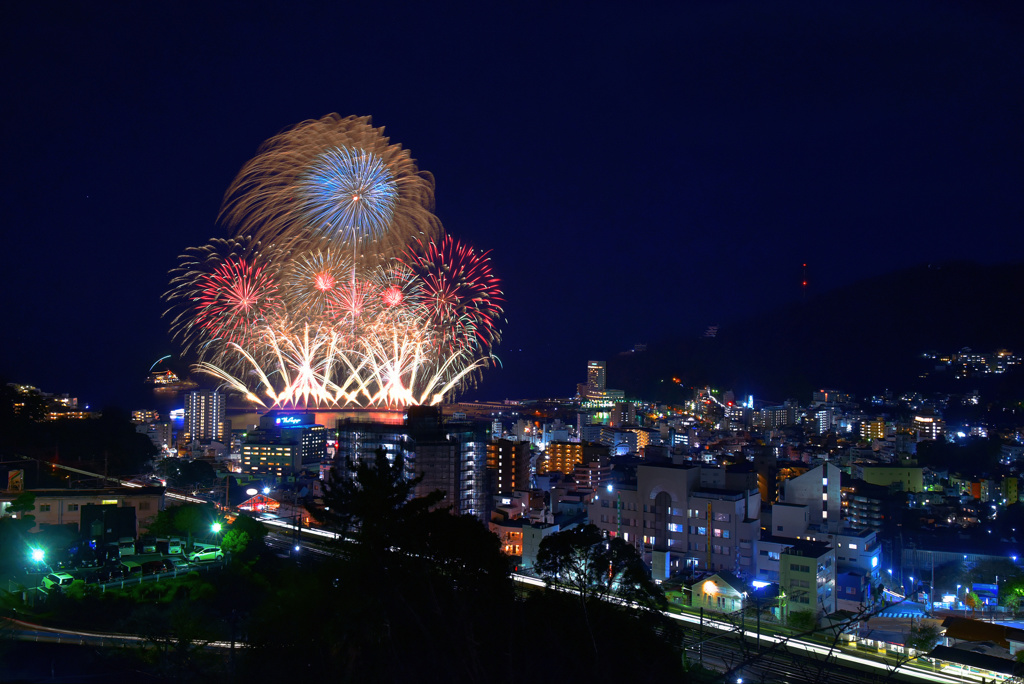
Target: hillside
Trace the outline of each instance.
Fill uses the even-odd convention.
[[[679,377],[685,386],[709,385],[775,401],[791,397],[806,401],[815,387],[833,387],[860,394],[909,389],[964,391],[980,382],[1003,393],[1017,391],[1023,372],[982,380],[955,381],[947,374],[932,373],[924,380],[920,376],[934,368],[921,357],[923,351],[953,352],[965,346],[983,354],[1004,347],[1024,355],[1024,324],[1020,313],[1024,307],[1024,264],[983,265],[972,263],[953,263],[940,265],[923,265],[859,282],[734,324],[721,326],[715,338],[677,339],[651,345],[646,353],[621,355],[609,360],[609,386],[625,389],[628,395],[674,400],[690,393],[672,390],[671,377]]]

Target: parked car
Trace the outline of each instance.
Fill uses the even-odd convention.
[[[105,583],[118,580],[123,577],[123,571],[120,565],[109,565],[99,569],[97,572],[97,578],[100,583]]]
[[[142,564],[142,574],[144,575],[159,574],[165,571],[163,560],[152,560],[154,561],[149,561]]]
[[[74,582],[74,577],[68,573],[59,572],[46,575],[42,581],[42,587],[48,591],[54,590],[60,591],[70,585]]]
[[[218,548],[199,548],[190,553],[187,558],[192,562],[200,562],[211,561],[223,558],[223,551]]]
[[[190,569],[192,565],[186,558],[180,557],[172,558],[171,561],[173,568],[178,571],[186,571]]]
[[[120,564],[123,579],[128,579],[142,575],[142,566],[140,563],[133,561],[125,561]]]

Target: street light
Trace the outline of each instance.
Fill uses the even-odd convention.
[[[218,534],[221,532],[222,528],[222,524],[220,522],[216,522],[211,525],[211,529],[214,534]]]
[[[33,548],[30,555],[33,562],[40,563],[44,560],[45,556],[44,550],[39,548]]]

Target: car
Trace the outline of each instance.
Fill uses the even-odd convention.
[[[68,573],[56,572],[47,575],[42,579],[42,587],[48,591],[54,590],[58,592],[74,583],[74,577]]]
[[[182,571],[186,571],[190,569],[192,565],[189,561],[184,558],[179,557],[171,559],[172,568],[173,570]]]
[[[159,574],[164,572],[165,570],[164,564],[162,560],[155,560],[142,563],[142,569],[141,571],[143,575]]]
[[[223,558],[223,551],[218,548],[201,548],[195,550],[187,556],[188,560],[191,562],[201,562],[217,560]]]
[[[99,583],[105,583],[118,580],[123,577],[123,572],[120,565],[109,565],[101,568],[97,571],[97,575]]]

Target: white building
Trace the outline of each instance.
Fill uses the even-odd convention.
[[[756,487],[747,489],[745,479],[724,475],[725,487],[710,485],[722,483],[723,469],[686,465],[645,465],[637,466],[637,484],[615,486],[598,493],[588,506],[589,519],[610,537],[622,536],[625,541],[632,543],[652,562],[654,579],[662,579],[685,569],[725,570],[740,575],[753,576],[755,548],[760,532],[760,494]]]

